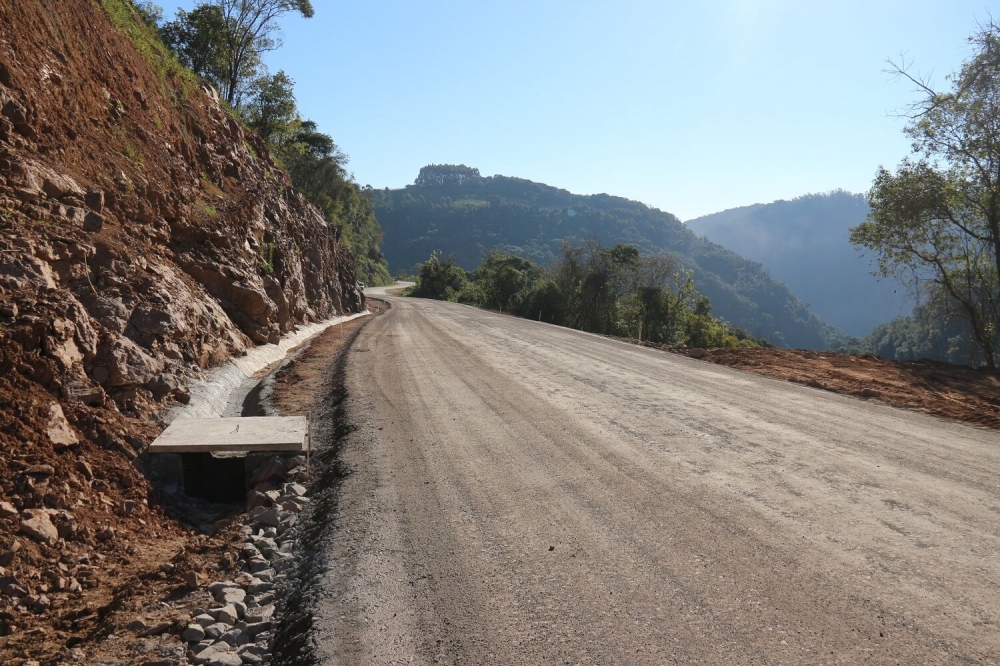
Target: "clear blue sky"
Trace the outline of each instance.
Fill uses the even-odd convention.
[[[1000,14],[1000,1],[756,0],[681,2],[662,0],[473,0],[341,2],[314,0],[315,18],[285,18],[283,48],[266,57],[272,72],[282,68],[294,79],[301,114],[318,122],[352,158],[349,166],[360,185],[399,187],[412,182],[421,166],[431,163],[464,163],[484,173],[524,177],[581,193],[605,192],[639,200],[687,219],[728,208],[839,188],[867,192],[878,165],[895,165],[909,150],[899,119],[891,115],[916,97],[910,84],[892,81],[884,72],[886,59],[903,53],[940,85],[969,52],[966,39],[978,20]],[[194,2],[165,2],[166,16]]]

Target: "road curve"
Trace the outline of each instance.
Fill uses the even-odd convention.
[[[992,432],[731,370],[570,330],[440,302],[390,297],[393,308],[364,329],[348,354],[347,411],[357,428],[345,444],[343,459],[351,472],[342,485],[322,604],[316,616],[320,654],[331,664],[905,663],[984,663],[1000,661],[1000,489],[1000,441]]]

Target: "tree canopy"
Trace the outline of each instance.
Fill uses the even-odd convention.
[[[950,91],[937,93],[927,82],[909,73],[904,62],[895,66],[896,73],[920,87],[921,99],[910,108],[906,133],[913,143],[914,156],[904,159],[894,172],[880,167],[868,196],[871,212],[867,220],[852,230],[851,242],[877,253],[880,274],[897,276],[906,281],[918,295],[935,301],[943,316],[965,320],[985,365],[995,369],[1000,348],[1000,147],[1000,26],[992,22],[982,25],[970,39],[974,52],[957,73],[949,77]]]
[[[643,255],[635,246],[620,244],[610,247],[591,241],[579,246],[564,245],[557,261],[548,269],[520,256],[491,251],[474,271],[467,274],[454,257],[435,252],[419,266],[416,284],[407,295],[460,302],[600,334],[632,338],[664,344],[684,344],[700,347],[760,346],[766,342],[754,339],[748,332],[711,316],[711,301],[696,291],[690,272],[683,269],[676,258],[665,255]]]

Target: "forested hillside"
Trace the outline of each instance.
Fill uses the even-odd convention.
[[[769,276],[763,267],[692,233],[674,216],[641,203],[604,194],[583,196],[523,179],[500,176],[483,177],[476,168],[441,165],[422,168],[414,184],[403,189],[372,192],[376,210],[386,237],[382,248],[393,270],[409,271],[437,250],[455,255],[458,264],[469,271],[477,267],[491,250],[519,255],[547,265],[560,255],[564,243],[579,245],[590,239],[605,245],[631,244],[643,252],[674,252],[683,266],[692,270],[697,290],[711,299],[713,313],[757,336],[781,346],[821,349],[842,337],[842,333],[813,315],[788,287]]]
[[[874,327],[908,312],[906,293],[895,280],[873,277],[870,259],[862,256],[849,240],[850,228],[864,220],[870,210],[863,195],[836,191],[826,194],[811,194],[788,201],[784,200],[732,209],[695,219],[686,223],[691,230],[749,259],[760,262],[774,277],[788,285],[798,297],[806,301],[817,316],[855,336],[867,335]]]

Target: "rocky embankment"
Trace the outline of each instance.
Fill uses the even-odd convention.
[[[192,663],[219,666],[262,663],[270,655],[276,608],[284,601],[280,595],[282,583],[293,566],[296,555],[294,530],[299,514],[308,506],[307,487],[298,482],[309,479],[305,458],[298,456],[288,459],[275,457],[266,461],[255,474],[256,484],[249,497],[247,523],[238,530],[243,539],[236,565],[242,572],[232,580],[213,581],[206,587],[208,606],[192,610],[188,625],[181,631],[180,640],[187,646],[185,655]],[[164,633],[173,633],[166,626]]]
[[[170,578],[157,567],[185,544],[186,532],[168,517],[169,504],[136,469],[135,460],[160,429],[155,418],[172,405],[189,400],[188,381],[255,345],[273,343],[298,325],[364,309],[351,258],[334,228],[292,187],[263,144],[226,112],[215,95],[148,42],[122,2],[0,0],[0,637],[0,658],[37,654],[41,660],[101,638],[109,618],[144,581]]]

